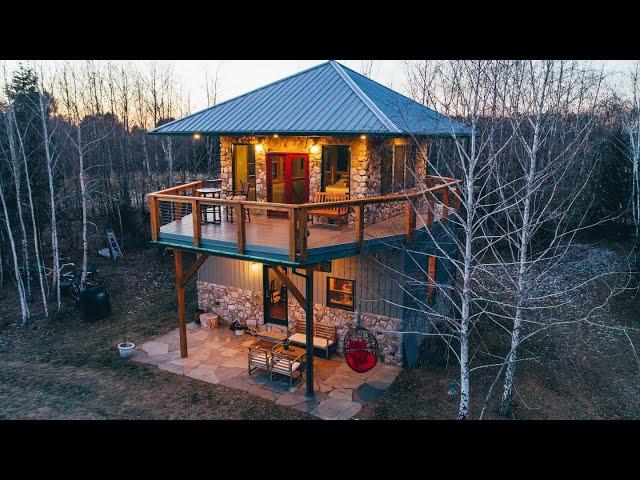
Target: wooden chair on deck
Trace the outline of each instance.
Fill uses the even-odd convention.
[[[248,198],[250,186],[249,182],[241,182],[241,190],[235,190],[227,191],[225,198],[229,200],[237,200],[246,201]],[[226,221],[233,223],[234,206],[227,205],[225,211],[226,209]],[[249,209],[245,208],[244,210],[245,214],[245,219],[250,222],[250,213]]]
[[[334,218],[340,221],[344,220],[347,224],[349,207],[345,206],[343,207],[336,207],[332,208],[328,207],[311,208],[308,212],[311,217],[311,222],[313,225],[313,220],[314,216],[329,218]],[[335,202],[340,201],[349,200],[349,193],[319,192],[315,192],[313,196],[313,203]]]

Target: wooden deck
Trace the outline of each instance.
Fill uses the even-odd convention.
[[[244,255],[275,260],[284,260],[289,257],[289,219],[273,218],[251,214],[251,222],[245,222],[245,238]],[[307,228],[309,233],[307,239],[307,255],[310,261],[334,259],[357,254],[356,231],[354,224],[339,226],[326,224],[308,223]],[[220,224],[201,224],[201,235],[200,248],[229,254],[237,251],[237,224],[223,220]],[[388,219],[364,227],[364,250],[368,250],[392,241],[403,240],[406,236],[406,228],[404,215],[400,214]],[[180,245],[193,245],[193,215],[189,214],[180,219],[161,226],[157,241]],[[427,212],[419,212],[416,219],[416,230],[427,229]],[[441,209],[436,209],[435,220],[440,218]]]
[[[150,210],[152,241],[169,247],[268,263],[277,263],[289,266],[306,265],[386,248],[397,242],[413,243],[415,235],[420,235],[428,229],[438,229],[439,220],[447,220],[452,212],[460,209],[459,185],[455,179],[427,178],[427,188],[410,190],[390,195],[328,202],[297,204],[282,204],[240,200],[201,198],[194,193],[204,182],[195,182],[148,194]],[[345,209],[350,212],[352,221],[349,225],[313,224],[309,221],[309,212],[318,209]],[[221,224],[201,223],[204,206],[216,206],[223,212]],[[398,212],[394,217],[375,221],[371,215],[375,210],[377,216],[383,212]],[[234,210],[234,222],[226,220],[226,211]],[[285,218],[270,218],[267,212],[277,212]]]

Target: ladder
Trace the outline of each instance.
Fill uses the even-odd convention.
[[[118,258],[123,257],[119,244],[114,233],[112,229],[107,229],[106,232],[108,240],[110,252],[113,260]]]

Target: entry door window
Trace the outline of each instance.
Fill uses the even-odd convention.
[[[256,182],[255,155],[255,146],[251,144],[233,144],[233,164],[232,168],[233,184],[233,190],[241,192],[243,183],[250,183],[248,200],[256,200],[255,188]]]
[[[335,193],[349,193],[350,175],[350,150],[348,146],[322,146],[322,190],[326,192]]]
[[[282,325],[288,325],[288,312],[287,291],[286,287],[279,277],[275,274],[271,268],[268,268],[268,281],[267,290],[268,300],[266,304],[267,306],[267,310],[264,317],[266,323],[272,323]],[[284,269],[286,273],[288,269]]]

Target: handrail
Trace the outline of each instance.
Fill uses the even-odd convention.
[[[159,201],[181,204],[190,204],[193,216],[193,241],[195,247],[199,247],[201,238],[200,205],[223,205],[233,209],[237,218],[237,252],[243,254],[246,240],[244,210],[249,209],[287,211],[289,220],[288,234],[289,238],[289,259],[293,261],[306,259],[307,245],[307,231],[308,209],[324,208],[353,207],[355,216],[355,241],[359,251],[364,247],[364,214],[366,205],[406,202],[405,213],[406,242],[411,243],[416,226],[415,201],[429,193],[428,201],[433,203],[437,201],[448,207],[443,209],[442,218],[447,220],[449,212],[451,188],[455,188],[454,209],[460,211],[460,186],[458,180],[444,177],[427,177],[428,188],[381,196],[357,198],[337,201],[297,204],[274,203],[220,198],[207,198],[194,195],[179,195],[182,191],[195,190],[203,185],[204,181],[193,182],[147,194],[150,207],[151,231],[152,240],[157,241],[160,230],[160,220]],[[427,210],[427,226],[433,225],[433,207]],[[435,194],[442,191],[442,199],[438,201]],[[206,182],[222,182],[221,178]]]

